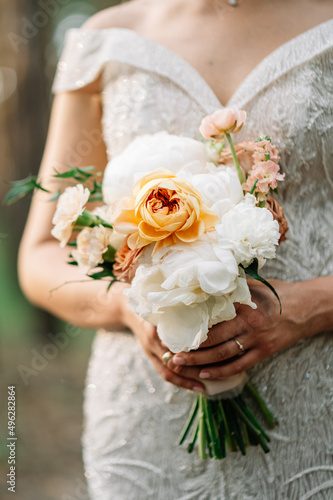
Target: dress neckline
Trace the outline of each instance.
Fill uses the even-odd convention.
[[[250,82],[256,79],[257,74],[263,67],[272,62],[273,62],[277,55],[294,45],[301,46],[310,35],[319,34],[323,28],[329,27],[332,22],[333,25],[333,18],[321,23],[293,37],[282,44],[272,51],[250,70],[250,71],[235,90],[225,105],[220,100],[217,95],[203,75],[186,59],[173,50],[159,42],[140,34],[134,30],[127,28],[107,28],[101,31],[111,31],[118,30],[130,32],[145,42],[152,44],[169,54],[172,58],[177,59],[182,62],[183,65],[189,67],[192,73],[196,74],[198,81],[201,81],[212,94],[219,106],[223,108],[228,107],[236,100],[238,96],[243,94],[242,89]],[[308,59],[313,58],[316,53],[310,50],[310,45],[305,52],[308,52]],[[297,66],[298,66],[305,62],[302,57],[302,60],[299,60]],[[291,64],[287,64],[285,69],[291,69]],[[333,41],[333,36],[331,36],[331,44]],[[274,76],[273,80],[275,80],[277,75]],[[265,86],[269,83],[266,81]]]
[[[311,28],[287,41],[274,50],[255,66],[240,84],[226,104],[222,104],[212,88],[198,70],[185,59],[168,47],[131,29],[116,27],[93,30],[85,30],[81,28],[69,30],[75,34],[87,36],[86,45],[92,48],[92,37],[102,38],[106,45],[106,60],[123,62],[135,67],[154,72],[166,77],[175,83],[192,97],[203,109],[205,113],[211,113],[220,107],[242,107],[247,104],[268,86],[291,70],[304,64],[333,46],[333,19],[330,19]]]

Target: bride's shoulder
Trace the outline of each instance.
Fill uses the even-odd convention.
[[[113,28],[126,28],[135,30],[145,20],[145,12],[153,6],[150,0],[134,0],[102,10],[94,15],[86,21],[82,28],[89,30],[95,30]]]
[[[135,31],[140,31],[142,22],[143,24],[146,18],[145,14],[152,11],[150,7],[154,5],[154,0],[132,0],[123,4],[105,9],[99,12],[87,20],[80,29],[74,29],[69,32],[54,83],[53,90],[55,93],[71,90],[84,90],[85,93],[90,93],[95,94],[101,91],[102,73],[101,69],[105,61],[109,56],[108,38],[103,31],[112,28],[123,28]],[[90,32],[89,36],[82,37],[82,31],[85,36],[87,32]],[[77,76],[79,71],[80,76],[79,81]],[[76,50],[79,45],[80,50]]]

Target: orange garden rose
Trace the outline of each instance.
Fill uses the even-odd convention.
[[[174,244],[178,241],[193,242],[199,239],[204,233],[213,229],[218,220],[218,215],[201,202],[202,196],[191,184],[167,170],[161,169],[142,177],[134,188],[134,196],[120,199],[115,208],[113,226],[118,232],[129,235],[127,242],[130,249],[138,249],[155,242],[154,254],[160,248]]]

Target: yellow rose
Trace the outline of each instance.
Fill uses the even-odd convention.
[[[204,233],[213,229],[218,220],[218,216],[201,202],[202,196],[192,185],[168,171],[160,169],[141,178],[134,188],[134,196],[130,198],[122,198],[117,204],[114,211],[113,226],[120,233],[129,234],[128,245],[131,249],[138,249],[156,241],[154,252],[163,247],[171,245],[178,241],[191,242],[198,240]]]

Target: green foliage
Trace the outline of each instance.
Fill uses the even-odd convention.
[[[252,187],[250,192],[251,196],[254,192],[259,179],[257,178],[255,181],[255,182]]]
[[[263,138],[258,138],[256,142],[262,142],[264,140],[270,141],[271,143],[271,137],[268,135],[267,135]]]
[[[51,192],[46,189],[42,187],[42,186],[37,180],[37,176],[30,175],[27,178],[7,183],[12,186],[11,188],[5,197],[3,201],[4,204],[9,205],[13,204],[27,195],[31,193],[36,189],[38,189],[48,193]]]
[[[89,173],[95,170],[95,166],[77,167],[73,167],[69,165],[70,170],[60,173],[56,171],[57,173],[53,175],[53,177],[63,179],[67,179],[72,178],[78,181],[83,183],[85,182],[95,174],[91,173]]]
[[[259,260],[255,259],[254,260],[248,267],[244,267],[241,263],[240,267],[242,267],[249,276],[254,279],[261,282],[271,290],[274,294],[278,300],[280,307],[280,315],[282,312],[282,305],[279,297],[276,291],[272,285],[266,280],[258,274],[258,261]]]

